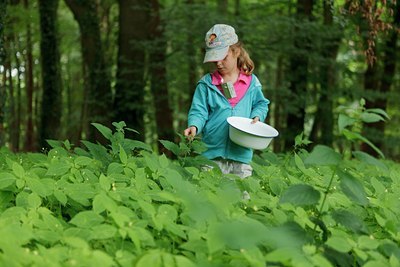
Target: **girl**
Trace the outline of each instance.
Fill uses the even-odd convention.
[[[252,118],[253,122],[264,121],[267,115],[269,100],[265,98],[262,92],[262,86],[257,77],[253,74],[254,64],[238,38],[233,27],[223,24],[215,24],[206,34],[205,40],[206,44],[206,51],[203,63],[211,62],[215,64],[216,69],[213,73],[204,75],[197,84],[188,116],[188,128],[184,130],[184,135],[191,138],[198,134],[202,133],[202,141],[207,145],[207,150],[203,154],[206,158],[214,160],[224,173],[232,173],[244,178],[252,174],[252,168],[249,164],[253,155],[252,149],[240,146],[232,142],[229,138],[229,126],[226,119],[231,116],[236,116]]]

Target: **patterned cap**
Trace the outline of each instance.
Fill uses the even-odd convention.
[[[238,41],[238,37],[235,32],[235,29],[231,26],[223,24],[215,24],[206,34],[205,39],[206,47],[206,51],[203,63],[210,62],[214,62],[219,61],[224,59],[228,53],[230,45],[236,44]]]

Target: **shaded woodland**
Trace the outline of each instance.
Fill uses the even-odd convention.
[[[46,147],[48,139],[68,140],[77,147],[82,139],[103,142],[91,123],[95,122],[111,127],[112,122],[124,121],[128,128],[135,130],[128,133],[129,137],[144,141],[163,153],[163,148],[159,140],[176,140],[186,125],[187,113],[197,80],[213,66],[202,64],[204,34],[214,23],[227,23],[235,27],[256,65],[256,73],[263,85],[264,94],[271,102],[267,122],[279,130],[280,136],[273,143],[274,152],[291,151],[296,144],[296,137],[341,149],[349,145],[344,138],[355,138],[361,135],[375,145],[375,149],[362,139],[356,144],[360,149],[375,155],[379,149],[387,157],[398,159],[400,145],[399,120],[400,100],[399,43],[400,3],[393,1],[323,0],[207,1],[197,0],[172,1],[150,0],[51,0],[2,0],[0,6],[0,146],[5,146],[14,151],[39,151]],[[344,136],[338,121],[342,113],[352,127],[352,132]]]

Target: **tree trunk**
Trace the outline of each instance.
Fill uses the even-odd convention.
[[[57,28],[57,16],[58,0],[47,1],[45,0],[39,0],[40,29],[41,33],[41,39],[40,46],[41,56],[42,78],[43,90],[41,108],[40,144],[41,148],[45,148],[48,147],[46,140],[49,139],[59,139],[59,130],[61,119],[61,85],[60,62],[60,58]]]
[[[34,137],[33,114],[33,94],[34,90],[33,75],[33,68],[32,41],[31,36],[32,38],[32,32],[30,23],[28,20],[26,27],[27,34],[26,47],[26,60],[27,58],[25,75],[26,85],[26,130],[24,148],[25,151],[36,151],[36,146]],[[29,4],[28,0],[24,0],[24,6],[27,11],[29,10]]]
[[[6,100],[5,81],[5,77],[3,74],[3,80],[0,84],[0,147],[5,145],[4,122],[5,124],[5,106]],[[0,65],[4,66],[5,57],[4,38],[4,27],[0,27]],[[7,1],[3,0],[1,0],[0,3],[0,25],[4,25],[4,23],[6,15],[6,11]],[[5,74],[5,69],[4,72]]]
[[[152,0],[152,10],[150,30],[150,35],[152,42],[150,48],[150,69],[151,89],[154,101],[156,116],[156,126],[158,138],[160,140],[173,140],[175,136],[175,132],[173,128],[172,112],[169,99],[168,85],[166,69],[166,49],[167,43],[164,34],[164,26],[161,21],[160,16],[160,8],[158,0]],[[158,147],[160,152],[170,155],[170,151],[165,149],[163,145],[158,141]]]
[[[140,135],[133,135],[127,131],[127,137],[143,140],[145,135],[144,130],[144,89],[145,51],[145,43],[148,37],[149,5],[149,1],[143,0],[119,0],[119,24],[117,69],[115,90],[114,113],[114,120],[118,122],[123,120],[129,128],[132,128],[140,133]]]
[[[323,144],[328,146],[332,146],[333,140],[334,117],[333,114],[333,99],[335,84],[335,64],[341,38],[341,30],[333,26],[333,13],[332,13],[334,2],[333,0],[324,0],[323,4],[324,10],[324,23],[326,30],[330,32],[329,38],[324,40],[324,44],[322,52],[322,62],[320,66],[320,80],[321,88],[320,95],[317,106],[317,109],[313,126],[310,136],[310,140],[315,144]]]
[[[295,31],[294,47],[297,51],[290,57],[290,69],[291,79],[289,87],[291,94],[287,103],[290,103],[291,107],[288,111],[286,133],[284,136],[285,140],[284,148],[287,150],[292,149],[294,142],[296,136],[304,130],[305,116],[307,84],[308,76],[308,61],[307,54],[309,50],[309,44],[311,41],[306,34],[302,33],[296,26]],[[313,0],[297,0],[297,12],[296,16],[299,23],[311,20],[313,5]]]
[[[112,104],[112,97],[110,80],[107,67],[105,63],[98,16],[96,2],[92,1],[64,0],[73,13],[75,18],[79,25],[81,34],[81,46],[86,77],[85,78],[86,83],[85,87],[88,92],[88,117],[89,123],[100,123],[107,126],[111,126],[111,116],[110,112],[105,112]],[[89,127],[88,139],[93,141],[97,140],[103,142],[105,141],[100,133],[93,127]]]

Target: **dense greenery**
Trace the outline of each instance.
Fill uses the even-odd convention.
[[[339,1],[283,0],[255,1],[251,0],[231,1],[222,0],[210,1],[194,0],[188,1],[98,0],[30,1],[2,1],[1,12],[1,54],[0,72],[4,78],[0,83],[0,145],[9,147],[13,151],[39,151],[45,139],[66,139],[78,146],[81,139],[100,140],[100,136],[95,136],[90,123],[97,122],[111,127],[111,121],[124,121],[141,134],[131,136],[156,148],[158,139],[173,140],[186,126],[187,113],[196,82],[211,67],[202,63],[204,33],[215,23],[228,23],[235,27],[256,65],[255,72],[264,86],[264,94],[272,101],[267,121],[281,132],[281,138],[272,146],[275,152],[292,151],[295,136],[302,133],[315,143],[337,148],[341,148],[340,130],[335,122],[340,114],[340,106],[356,105],[364,97],[366,109],[378,108],[386,111],[391,120],[379,121],[367,128],[361,125],[360,131],[391,159],[399,155],[398,117],[399,93],[398,51],[399,1],[369,1],[347,0]],[[50,9],[54,15],[55,9],[58,15],[50,21],[43,12]],[[359,149],[374,154],[375,150],[368,151],[368,145]],[[41,26],[40,21],[49,23]]]
[[[223,175],[218,169],[202,170],[200,166],[212,164],[197,154],[205,148],[200,141],[174,143],[166,140],[160,142],[177,156],[176,161],[154,152],[143,142],[126,138],[125,134],[131,130],[121,123],[113,123],[115,131],[98,123],[93,125],[109,141],[105,146],[84,140],[85,149],[75,147],[68,141],[48,141],[53,148],[46,153],[15,154],[3,148],[0,155],[0,266],[161,266],[170,267],[211,266],[375,266],[400,266],[399,229],[400,165],[390,161],[378,160],[361,151],[351,151],[351,159],[326,146],[318,145],[309,153],[303,148],[309,143],[300,136],[296,140],[295,148],[291,153],[281,154],[264,151],[256,155],[253,163],[254,175],[242,180],[234,175]],[[243,191],[249,192],[250,199],[243,199]]]

